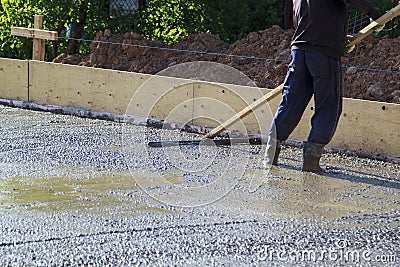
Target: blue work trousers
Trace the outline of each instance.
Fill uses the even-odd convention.
[[[328,144],[334,135],[342,109],[342,80],[341,61],[319,53],[297,50],[293,50],[291,54],[292,58],[283,88],[282,99],[270,129],[270,134],[280,141],[286,140],[293,131],[299,122],[312,96],[314,96],[314,114],[311,120],[312,127],[307,140],[309,142],[324,144]]]

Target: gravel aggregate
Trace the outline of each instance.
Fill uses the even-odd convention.
[[[197,139],[198,135],[175,131],[169,131],[125,124],[0,106],[0,266],[356,266],[400,266],[400,164],[356,157],[340,153],[326,153],[321,162],[328,169],[324,175],[301,173],[301,149],[287,145],[283,147],[279,167],[264,169],[262,165],[264,148],[255,146],[156,148],[147,148],[146,143],[161,136],[174,140]]]

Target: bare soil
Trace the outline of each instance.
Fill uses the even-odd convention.
[[[152,74],[155,74],[171,66],[182,63],[196,61],[210,61],[225,64],[241,71],[256,83],[258,87],[274,88],[284,81],[290,56],[290,43],[293,32],[292,30],[284,31],[277,25],[265,30],[249,33],[247,37],[232,44],[225,43],[217,36],[205,33],[187,36],[174,45],[167,45],[159,41],[149,40],[136,33],[113,34],[108,30],[98,32],[90,47],[91,51],[90,55],[68,55],[63,54],[56,58],[53,62]],[[343,58],[344,74],[344,97],[395,103],[400,103],[400,37],[393,39],[381,37],[370,36],[356,46],[354,50]]]

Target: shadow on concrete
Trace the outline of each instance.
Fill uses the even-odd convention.
[[[376,186],[380,186],[389,188],[400,189],[400,178],[398,179],[391,177],[385,177],[380,175],[367,173],[344,168],[336,167],[329,166],[323,174],[317,174],[323,176],[337,179],[344,180],[356,183],[362,183],[371,185]],[[279,166],[286,169],[301,172],[301,169],[291,165],[285,164],[280,164]]]
[[[331,167],[322,175],[338,179],[345,180],[357,183],[363,183],[375,186],[379,186],[397,189],[400,189],[400,179],[390,178],[392,177],[386,177],[374,174],[370,174],[358,171],[351,170],[343,168]]]

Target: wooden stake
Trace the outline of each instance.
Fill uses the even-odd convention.
[[[34,29],[25,28],[21,27],[12,27],[11,31],[11,35],[24,37],[33,38],[33,60],[44,61],[45,55],[45,40],[52,40],[54,41],[58,39],[58,32],[54,31],[48,31],[42,30],[43,24],[43,15],[38,15],[34,17]]]
[[[33,59],[35,60],[44,61],[45,53],[45,41],[44,39],[34,38],[33,41]],[[43,25],[43,16],[35,16],[34,19],[34,29],[42,29]]]

